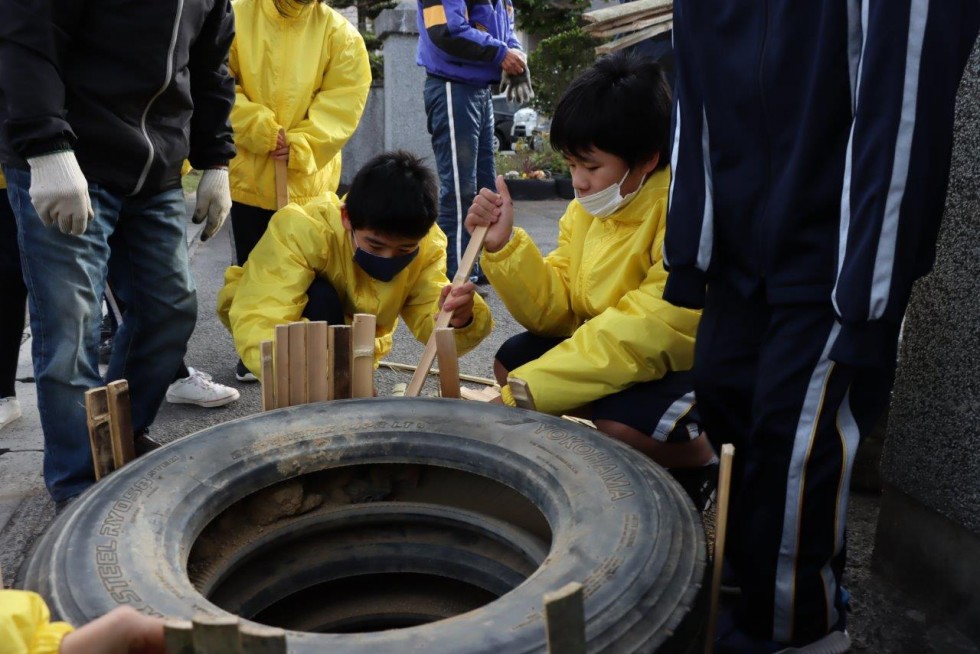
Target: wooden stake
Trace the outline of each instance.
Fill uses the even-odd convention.
[[[190,621],[182,620],[171,620],[166,621],[164,628],[164,651],[168,654],[195,654],[193,638],[193,626]]]
[[[328,396],[330,400],[341,399],[347,399],[352,397],[352,368],[353,362],[352,327],[345,325],[335,325],[330,327],[329,333],[328,382]],[[371,341],[371,371],[373,375],[373,335]]]
[[[373,397],[374,389],[373,377],[374,373],[374,364],[376,317],[370,314],[354,314],[352,322],[352,354],[353,358],[352,373],[352,397]]]
[[[721,449],[719,477],[717,489],[717,497],[718,501],[716,516],[715,541],[709,617],[705,650],[706,654],[712,654],[714,645],[725,546],[730,489],[732,462],[734,454],[734,446],[730,444],[724,444]]]
[[[452,316],[450,312],[441,310],[436,318],[434,330],[427,342],[419,364],[406,391],[406,397],[417,397],[420,393],[426,377],[436,356],[435,330],[448,327]],[[473,267],[480,253],[486,236],[488,226],[478,226],[473,232],[466,250],[458,266],[456,274],[452,282],[452,288],[457,288],[468,281]]]
[[[128,382],[123,378],[109,383],[106,388],[111,442],[113,455],[114,469],[118,469],[136,458],[135,452],[134,435],[132,424],[130,397]]]
[[[516,404],[520,408],[531,410],[536,410],[534,401],[527,383],[523,380],[512,377],[508,379],[508,385],[510,388]]]
[[[276,408],[289,407],[290,389],[289,384],[290,380],[289,369],[289,343],[288,324],[276,325],[274,348],[274,364],[276,380],[275,387]]]
[[[313,321],[308,324],[307,338],[308,364],[308,402],[319,402],[329,400],[328,389],[328,323],[324,321]]]
[[[193,641],[196,654],[235,654],[239,652],[238,618],[230,615],[224,615],[215,617],[199,614],[193,618]]]
[[[261,368],[262,402],[262,407],[263,411],[270,410],[276,408],[275,387],[275,375],[273,361],[273,351],[274,349],[272,341],[261,341],[260,346]]]
[[[547,650],[549,654],[586,654],[583,592],[581,583],[572,582],[558,590],[544,595],[547,636]]]
[[[281,629],[247,622],[243,622],[239,628],[240,653],[245,654],[287,654],[286,633]]]
[[[307,403],[308,397],[307,379],[308,375],[307,322],[293,322],[288,325],[289,349],[289,375],[290,379],[289,406],[295,406]]]
[[[106,387],[98,387],[86,391],[85,398],[86,413],[96,481],[98,481],[113,471],[114,467],[114,461],[107,391]]]
[[[277,206],[279,210],[289,203],[288,178],[288,162],[281,160],[274,160]],[[285,133],[283,129],[279,129],[279,134],[285,138]]]
[[[458,361],[454,332],[452,328],[447,327],[435,329],[435,336],[437,353],[440,370],[440,382],[441,396],[445,398],[460,398],[460,383]]]

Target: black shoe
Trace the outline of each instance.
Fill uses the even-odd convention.
[[[713,502],[718,481],[719,463],[712,463],[704,466],[693,468],[672,468],[667,470],[689,495],[698,511],[703,513]]]
[[[257,377],[250,371],[246,368],[241,360],[239,360],[236,365],[236,379],[241,382],[251,383],[258,381]]]
[[[151,439],[148,434],[148,429],[134,435],[134,446],[136,457],[142,456],[162,446],[163,445]]]

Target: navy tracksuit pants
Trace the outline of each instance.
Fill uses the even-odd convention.
[[[747,299],[723,282],[711,280],[696,342],[695,389],[704,428],[715,447],[730,441],[736,448],[726,556],[736,573],[742,589],[739,623],[761,640],[781,639],[804,645],[843,625],[840,585],[843,572],[848,485],[858,443],[886,407],[894,375],[894,364],[887,370],[856,369],[836,364],[827,357],[839,330],[832,304],[769,305],[762,290]]]

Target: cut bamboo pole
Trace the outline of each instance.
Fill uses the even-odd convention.
[[[490,402],[500,397],[500,392],[492,388],[488,387],[478,390],[468,388],[464,386],[460,388],[460,397],[463,399],[484,402]]]
[[[510,388],[516,404],[520,408],[531,410],[536,410],[535,404],[529,388],[526,382],[520,379],[512,377],[508,379],[508,385]]]
[[[293,322],[288,325],[289,379],[289,406],[295,406],[307,403],[308,399],[307,379],[308,371],[307,330],[307,322]]]
[[[435,329],[449,327],[452,314],[441,309],[435,321],[435,327],[424,349],[420,362],[406,391],[406,397],[417,397],[421,391],[436,354]],[[451,286],[455,289],[467,282],[482,248],[489,226],[478,226],[473,232],[466,250],[458,267]]]
[[[264,411],[276,408],[275,387],[275,377],[273,361],[273,351],[274,349],[272,341],[261,341],[260,346],[261,368],[262,402],[262,408]]]
[[[328,335],[328,324],[324,321],[313,321],[308,324],[307,339],[308,361],[308,402],[321,402],[329,399],[328,390],[328,360],[329,356]]]
[[[106,387],[99,387],[86,391],[85,398],[87,421],[95,475],[97,481],[101,479],[113,471],[114,467],[113,449],[107,391]]]
[[[381,361],[378,365],[397,371],[413,372],[417,370],[419,366],[387,361]],[[461,373],[459,377],[461,381],[467,381],[482,384],[488,386],[494,386],[497,384],[496,380],[484,377],[465,374]],[[438,376],[440,372],[438,368],[430,368],[428,374]]]
[[[549,654],[585,654],[586,650],[583,593],[582,585],[577,582],[571,582],[557,591],[544,594],[546,629],[547,627],[547,650]]]
[[[650,27],[630,35],[630,36],[612,41],[599,46],[595,49],[598,54],[607,54],[621,50],[647,39],[672,29],[672,22],[668,22]]]
[[[239,625],[239,619],[230,615],[224,615],[215,617],[198,614],[193,618],[193,640],[195,652],[199,654],[236,654],[240,651],[238,645],[239,637],[238,633]]]
[[[347,399],[352,397],[352,366],[353,362],[352,339],[352,327],[345,325],[335,325],[330,327],[329,335],[328,382],[328,399]],[[373,373],[373,335],[371,341],[371,373]]]
[[[719,479],[717,489],[717,505],[714,554],[709,617],[705,647],[706,654],[713,654],[719,599],[720,588],[723,566],[726,536],[732,464],[734,453],[734,446],[730,444],[723,444],[720,458]]]
[[[164,629],[164,651],[168,654],[195,654],[193,638],[193,626],[190,621],[169,619],[165,622]]]
[[[435,336],[437,353],[440,369],[439,373],[441,396],[445,398],[460,398],[460,383],[458,361],[454,331],[451,327],[435,329]]]
[[[286,633],[281,629],[247,622],[243,622],[239,628],[239,641],[241,654],[287,654]]]
[[[114,469],[118,469],[136,458],[135,452],[134,435],[132,424],[130,397],[128,382],[123,378],[109,383],[106,387],[110,432],[114,465]]]
[[[371,314],[354,314],[352,321],[352,397],[372,397],[374,393],[374,364],[376,317]]]
[[[288,161],[274,160],[277,206],[279,210],[289,203],[288,178]],[[285,133],[283,129],[279,129],[279,134],[285,138]]]
[[[290,390],[289,357],[289,337],[287,324],[276,325],[274,348],[274,364],[276,380],[275,385],[275,399],[277,408],[289,406]]]
[[[632,16],[638,13],[647,12],[657,12],[672,11],[673,0],[635,0],[637,1],[624,4],[590,11],[583,14],[584,21],[591,23],[619,19]]]
[[[605,38],[639,31],[653,26],[672,22],[673,15],[668,13],[641,20],[632,21],[628,23],[603,29],[597,29],[592,31],[592,35],[596,37]],[[596,27],[594,25],[589,27]]]

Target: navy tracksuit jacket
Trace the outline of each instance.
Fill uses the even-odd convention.
[[[979,0],[674,0],[674,39],[677,75],[671,161],[673,176],[664,256],[670,272],[664,296],[678,305],[705,308],[696,346],[696,395],[709,438],[736,444],[735,498],[730,523],[731,560],[744,590],[739,625],[755,637],[786,643],[809,643],[843,623],[839,594],[848,483],[856,445],[887,403],[899,328],[914,280],[931,270],[947,186],[956,90],[980,22]]]

